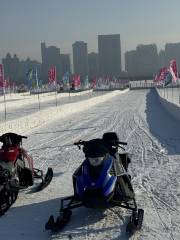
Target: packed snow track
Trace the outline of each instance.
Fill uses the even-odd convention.
[[[82,112],[78,112],[61,119],[53,121],[41,127],[35,129],[29,134],[26,142],[24,141],[25,148],[29,150],[33,157],[36,166],[44,170],[48,167],[52,167],[54,171],[54,177],[50,185],[41,192],[29,194],[28,190],[20,193],[16,202],[13,206],[5,215],[0,218],[0,235],[3,240],[36,240],[46,239],[105,240],[180,240],[180,163],[179,159],[180,153],[180,124],[170,114],[166,112],[159,102],[156,92],[153,90],[139,90],[137,91],[131,91],[117,95]],[[127,150],[130,154],[132,161],[129,169],[132,179],[133,186],[135,190],[138,207],[143,208],[145,212],[144,220],[142,229],[133,236],[129,236],[126,232],[126,226],[131,213],[126,210],[116,207],[105,211],[82,208],[74,210],[70,222],[60,233],[52,234],[44,230],[44,225],[51,214],[57,215],[61,198],[73,193],[71,177],[74,171],[83,160],[83,154],[77,147],[72,145],[76,140],[87,140],[102,136],[103,133],[108,131],[115,131],[119,134],[120,141],[128,141]]]

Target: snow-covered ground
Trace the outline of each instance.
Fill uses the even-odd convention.
[[[60,93],[52,92],[41,94],[31,95],[29,92],[20,94],[6,94],[4,99],[3,95],[0,96],[0,122],[4,122],[5,120],[5,109],[6,111],[6,121],[12,120],[16,118],[18,118],[46,109],[50,107],[59,106],[63,104],[71,103],[91,98],[91,97],[104,94],[104,92],[102,92],[96,93],[91,91],[93,90],[87,90],[87,91],[72,93]]]
[[[0,123],[0,129],[1,133],[3,133],[9,131],[13,131],[15,128],[17,133],[23,133],[24,131],[28,132],[27,131],[39,126],[52,120],[59,119],[78,112],[82,111],[95,105],[101,102],[106,101],[113,96],[119,94],[119,91],[114,91],[113,93],[101,92],[90,93],[81,95],[77,98],[76,97],[71,97],[71,99],[67,101],[67,97],[62,101],[60,105],[54,106],[47,105],[52,102],[51,96],[46,96],[46,103],[45,107],[40,112],[38,108],[35,108],[33,112],[28,112],[26,111],[29,105],[25,104],[25,106],[20,103],[19,107],[16,105],[15,107],[16,111],[14,111],[14,117],[12,120]],[[129,90],[125,90],[120,93],[124,93],[128,91]]]
[[[48,108],[40,112],[32,114],[29,121],[33,121],[37,123],[32,126],[28,121],[26,125],[20,132],[20,122],[22,118],[12,120],[13,124],[2,123],[0,127],[3,132],[10,129],[16,132],[17,128],[19,133],[27,133],[29,138],[24,142],[25,148],[29,150],[33,157],[36,166],[45,170],[49,166],[54,169],[54,177],[50,185],[41,192],[34,194],[30,194],[28,190],[21,192],[16,202],[6,214],[0,218],[0,239],[7,240],[58,239],[121,240],[133,239],[140,240],[180,240],[180,163],[179,159],[180,153],[180,127],[179,122],[167,112],[160,103],[157,95],[153,89],[151,90],[139,90],[122,92],[117,91],[76,103],[71,104],[71,109],[77,109],[71,112],[68,108],[62,110],[63,114],[51,108],[51,116],[48,121],[40,121],[37,119],[42,119]],[[127,151],[131,154],[132,162],[129,170],[132,177],[132,182],[135,190],[138,206],[145,210],[145,216],[142,230],[131,237],[126,234],[125,230],[130,212],[122,209],[118,207],[104,211],[81,208],[73,211],[72,218],[68,225],[62,232],[52,236],[51,233],[44,231],[44,225],[50,214],[58,214],[60,202],[60,198],[69,195],[73,193],[71,178],[72,174],[82,161],[84,157],[82,152],[72,145],[74,141],[81,139],[87,140],[92,138],[99,137],[106,131],[115,131],[118,133],[120,140],[128,142]],[[68,114],[65,113],[67,109]]]

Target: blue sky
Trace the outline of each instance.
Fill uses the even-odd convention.
[[[143,44],[156,43],[159,49],[164,48],[166,42],[180,42],[180,0],[90,0],[0,0],[0,59],[5,57],[6,53],[17,54],[19,58],[24,59],[28,57],[41,61],[40,42],[45,41],[47,46],[54,45],[60,48],[62,53],[72,53],[72,43],[77,40],[81,40],[88,43],[88,52],[97,51],[97,34],[110,34],[117,33],[121,35],[122,54],[128,50],[135,49],[138,44]]]

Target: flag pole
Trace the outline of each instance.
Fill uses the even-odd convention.
[[[57,108],[57,81],[54,83],[56,84],[55,87],[55,94],[56,106]]]
[[[178,86],[179,92],[178,90],[179,94],[179,105],[180,103],[180,87],[179,78],[178,81]]]
[[[37,66],[36,68],[35,76],[36,80],[36,86],[38,93],[38,102],[39,110],[40,112],[40,106],[41,108],[40,104],[40,100],[39,89],[39,84],[37,70]]]
[[[5,120],[6,121],[7,112],[6,109],[6,103],[5,88],[5,84],[4,75],[4,71],[3,64],[0,64],[0,82],[2,82],[3,91],[4,99],[4,106]]]
[[[57,79],[56,66],[54,70],[55,71],[54,75],[55,73],[55,98],[56,108],[57,106]]]
[[[7,118],[6,102],[5,90],[5,86],[3,86],[3,90],[4,100],[4,108],[5,118],[5,122]]]

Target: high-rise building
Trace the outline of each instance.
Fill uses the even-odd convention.
[[[159,69],[165,66],[166,66],[165,57],[165,51],[164,50],[160,50],[158,57],[158,63]]]
[[[73,60],[74,74],[80,74],[83,79],[88,73],[88,56],[87,43],[86,43],[82,41],[77,41],[72,45],[73,51]]]
[[[120,34],[114,34],[110,35],[98,35],[98,41],[99,61],[99,72],[101,76],[113,76],[117,77],[120,76],[121,72],[121,49]]]
[[[137,57],[136,50],[131,50],[133,51],[127,51],[125,54],[125,69],[127,72],[129,77],[134,77],[136,75],[137,67],[137,61],[136,63]]]
[[[168,65],[169,65],[170,60],[174,59],[176,60],[178,69],[180,69],[180,43],[167,43],[165,46],[165,64]]]
[[[60,54],[61,62],[61,78],[67,71],[70,75],[71,71],[70,62],[70,58],[69,54]]]
[[[93,78],[98,76],[99,74],[99,69],[98,54],[93,52],[91,53],[89,53],[88,56],[88,67],[89,73],[88,71],[89,79],[93,79]]]
[[[125,66],[129,76],[132,77],[136,77],[153,78],[154,74],[157,72],[158,68],[158,55],[157,48],[155,44],[150,44],[148,45],[138,45],[136,48],[136,50],[130,51],[125,53]]]
[[[60,49],[54,46],[52,46],[46,47],[45,43],[41,43],[41,47],[42,65],[42,75],[43,81],[47,81],[48,79],[48,71],[52,66],[56,66],[57,78],[58,81],[61,77],[61,67],[60,62],[61,64],[60,57]]]
[[[11,83],[14,83],[18,85],[20,84],[24,84],[28,85],[27,72],[31,69],[37,69],[38,77],[40,77],[41,73],[41,65],[39,62],[35,61],[33,61],[29,58],[28,57],[25,61],[23,60],[20,61],[16,54],[15,54],[12,58],[10,53],[9,53],[5,56],[7,57],[3,59],[2,62],[4,66],[4,71],[5,79],[9,79]]]
[[[137,59],[138,65],[139,67],[137,68],[138,72],[138,75],[145,76],[153,77],[153,75],[157,72],[158,68],[158,57],[157,46],[154,44],[151,44],[147,45],[138,45],[136,49],[137,53]]]

